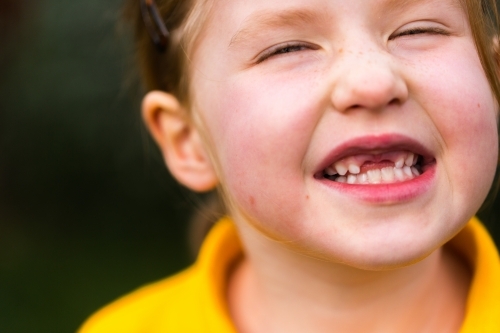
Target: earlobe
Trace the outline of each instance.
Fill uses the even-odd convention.
[[[218,182],[216,174],[211,161],[206,152],[198,131],[193,125],[188,116],[186,111],[181,105],[175,96],[161,91],[151,91],[144,97],[142,105],[142,115],[146,125],[161,151],[168,168],[174,177],[183,185],[195,191],[200,192],[208,191],[214,189]]]

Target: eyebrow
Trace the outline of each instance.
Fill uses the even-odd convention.
[[[381,7],[383,8],[384,12],[396,12],[401,11],[410,7],[414,6],[418,4],[423,4],[421,3],[428,4],[433,2],[437,2],[434,0],[386,0],[382,5]],[[458,8],[462,8],[460,1],[456,0],[452,0],[454,1],[444,1],[449,3],[449,5],[454,6]]]
[[[387,0],[383,5],[384,11],[390,12],[399,11],[405,8],[405,7],[413,5],[419,3],[424,2],[426,1],[418,0]]]
[[[268,29],[303,26],[303,25],[320,20],[326,23],[328,22],[327,15],[324,11],[299,8],[293,8],[280,11],[259,11],[249,16],[244,22],[241,28],[234,34],[229,43],[229,48],[242,43],[258,36]],[[422,3],[428,3],[434,0],[383,0],[377,9],[385,13],[394,13]],[[460,6],[459,1],[453,1],[456,5]]]
[[[294,27],[303,25],[318,20],[319,16],[318,12],[305,9],[288,9],[278,12],[270,12],[268,11],[258,12],[250,16],[244,21],[243,25],[233,36],[229,44],[229,49],[235,45],[258,36],[264,31],[268,29],[273,29],[287,27]]]

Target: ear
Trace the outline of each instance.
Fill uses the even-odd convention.
[[[144,122],[158,145],[164,157],[167,166],[171,173],[180,183],[193,190],[199,192],[211,190],[216,187],[218,180],[211,161],[206,153],[205,148],[202,143],[198,130],[190,122],[185,109],[180,104],[176,97],[168,93],[157,91],[151,91],[144,97],[142,105],[142,114]]]

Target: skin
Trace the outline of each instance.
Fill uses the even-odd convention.
[[[466,18],[457,1],[447,0],[392,1],[388,0],[300,0],[250,1],[214,1],[207,25],[192,56],[192,120],[186,120],[186,112],[171,95],[154,91],[145,98],[143,107],[145,120],[163,151],[170,169],[180,182],[196,190],[206,190],[219,183],[227,197],[231,212],[241,236],[246,255],[230,279],[228,301],[233,319],[240,332],[329,332],[333,326],[340,332],[457,332],[463,317],[470,274],[461,260],[442,246],[462,228],[483,202],[493,179],[497,158],[496,103],[479,60]],[[326,186],[314,176],[331,152],[357,138],[409,137],[426,149],[435,161],[435,173],[418,194],[408,198],[383,196],[394,187],[371,191],[368,200],[345,188]],[[446,321],[435,314],[447,312]]]

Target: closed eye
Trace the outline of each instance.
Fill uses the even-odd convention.
[[[400,32],[397,32],[389,37],[389,40],[394,40],[395,38],[408,36],[417,35],[427,34],[430,35],[449,35],[449,34],[446,30],[436,27],[427,27],[425,28],[417,27],[415,28],[407,29]]]
[[[283,44],[279,44],[270,48],[259,55],[257,59],[257,63],[260,63],[272,57],[306,50],[313,50],[319,48],[307,43],[295,42],[288,42]]]

